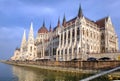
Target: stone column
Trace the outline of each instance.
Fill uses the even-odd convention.
[[[65,62],[65,49],[64,46],[65,48],[64,40],[65,42],[64,37],[65,39],[64,35],[64,31],[63,34],[63,43],[62,48],[63,52],[62,57],[63,55],[63,59]]]
[[[68,50],[68,29],[66,32],[66,46],[65,46],[67,51],[66,58],[66,62],[68,59],[68,53],[69,55]]]
[[[74,53],[74,58],[77,58],[77,40],[76,42],[77,36],[77,27],[75,25],[75,34],[74,45],[75,45],[74,48],[75,48]],[[76,50],[76,51],[75,52],[75,50]]]
[[[71,49],[72,53],[69,55],[71,55],[71,59],[69,60],[73,59],[73,44],[75,44],[71,41],[73,40],[72,33],[73,29],[71,27],[71,33],[70,34],[71,36],[70,40],[71,38],[70,46],[71,44]]]

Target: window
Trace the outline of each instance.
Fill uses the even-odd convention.
[[[58,54],[59,56],[59,52],[58,50]]]
[[[63,37],[61,33],[61,35],[61,42]]]
[[[61,54],[63,54],[63,50],[61,50]]]
[[[91,39],[92,37],[92,31],[91,33]]]
[[[68,33],[68,38],[70,38],[70,30]]]
[[[53,55],[56,55],[56,48],[53,48]]]
[[[102,32],[101,39],[104,39],[104,34]]]
[[[87,37],[89,35],[88,32],[88,28],[87,31]]]
[[[77,31],[77,37],[80,33],[80,30],[78,26]]]
[[[32,45],[30,48],[30,52],[32,52]]]
[[[79,46],[79,54],[81,50]]]
[[[83,36],[85,34],[85,30],[83,28]]]
[[[70,47],[69,52],[71,55],[71,49]]]
[[[65,54],[67,54],[67,49],[65,49]]]
[[[72,37],[74,37],[74,28],[72,32]]]
[[[66,31],[64,35],[64,40],[66,40]]]

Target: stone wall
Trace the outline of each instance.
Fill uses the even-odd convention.
[[[22,62],[24,61],[19,61],[15,62],[17,61],[12,61],[12,63],[21,64],[28,64],[32,65],[45,66],[55,67],[70,68],[78,69],[89,70],[101,70],[102,69],[103,70],[113,68],[119,66],[120,66],[120,61],[60,61],[62,62],[58,61],[28,61]]]
[[[89,57],[87,58],[92,57],[94,57],[98,59],[104,57],[108,57],[112,59],[113,60],[120,60],[119,58],[120,56],[120,52],[116,53],[104,53],[92,54],[88,54]]]

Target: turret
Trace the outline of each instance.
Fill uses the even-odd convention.
[[[65,28],[66,26],[66,18],[64,13],[63,23],[62,24]]]
[[[57,27],[60,27],[60,18],[58,18],[58,22]]]
[[[82,9],[80,4],[79,6],[78,16],[79,18],[84,16],[83,15]]]
[[[26,31],[24,30],[23,36],[21,44],[21,48],[22,47],[26,44]]]
[[[29,32],[28,43],[31,43],[32,42],[33,44],[34,40],[34,36],[33,27],[33,23],[31,21],[30,31]]]
[[[51,24],[50,22],[49,32],[52,32],[52,29]]]
[[[42,26],[38,31],[38,33],[48,33],[48,31],[46,27],[45,26],[45,21],[43,21],[43,25]]]

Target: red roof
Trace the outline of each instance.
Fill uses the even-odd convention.
[[[66,22],[66,28],[69,24],[70,26],[71,21],[72,23],[72,24],[76,22],[74,21],[78,18],[76,17]]]
[[[38,31],[38,33],[47,33],[48,32],[47,28],[43,26],[44,27],[41,27]]]
[[[103,18],[99,20],[98,19],[95,23],[101,27],[105,27],[105,22],[108,18],[109,17],[104,17],[106,18]]]

